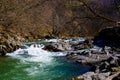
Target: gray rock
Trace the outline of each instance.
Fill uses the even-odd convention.
[[[82,75],[77,77],[78,80],[80,79],[87,80],[106,80],[109,76],[110,78],[110,72],[102,73],[96,73],[92,72],[88,72]]]
[[[70,43],[70,44],[74,50],[75,50],[88,49],[93,48],[93,41],[91,39],[87,39],[84,41],[76,43],[74,42],[75,43],[71,42]]]
[[[44,49],[51,51],[56,51],[54,52],[59,51],[65,51],[72,50],[71,45],[69,43],[65,42],[56,42],[52,43],[48,45],[46,45]]]
[[[21,37],[16,35],[17,34],[12,35],[14,34],[10,35],[12,34],[7,34],[5,31],[4,34],[1,34],[2,37],[0,41],[0,55],[4,56],[8,53],[12,52],[19,48],[21,45],[21,43],[25,40]]]
[[[73,53],[68,54],[66,57],[71,60],[77,60],[74,62],[78,62],[84,64],[91,64],[95,63],[93,64],[100,62],[104,60],[106,60],[110,58],[110,56],[105,54],[91,54],[93,53],[89,54],[91,52],[82,52],[78,54],[71,52]],[[75,54],[75,55],[74,56],[74,54]]]

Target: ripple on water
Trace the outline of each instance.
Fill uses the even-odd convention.
[[[41,48],[35,48],[32,46],[28,47],[30,48],[24,49],[19,49],[16,51],[10,54],[7,55],[11,57],[10,58],[6,58],[9,60],[10,64],[6,64],[2,63],[2,65],[6,67],[4,72],[0,76],[0,80],[2,80],[2,78],[6,80],[65,80],[72,77],[77,76],[80,74],[84,73],[85,72],[90,68],[88,67],[86,67],[79,64],[67,62],[65,59],[65,57],[61,57],[64,55],[61,53],[58,55],[54,54],[56,53],[51,53],[46,51]],[[57,57],[54,56],[59,56]],[[13,61],[11,60],[14,59]],[[1,70],[2,72],[2,69]],[[6,73],[8,74],[5,74]]]

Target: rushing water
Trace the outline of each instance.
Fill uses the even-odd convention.
[[[41,48],[45,46],[39,45],[38,44],[36,48],[35,45],[31,45],[30,47],[25,45],[26,49],[18,49],[18,50],[10,54],[9,54],[5,57],[0,57],[0,80],[67,80],[71,78],[79,75],[84,73],[85,72],[89,69],[89,67],[81,65],[76,63],[68,62],[67,61],[64,56],[63,54],[57,53],[52,53],[44,50]]]

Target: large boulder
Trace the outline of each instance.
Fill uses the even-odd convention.
[[[20,45],[18,44],[9,43],[5,43],[1,45],[0,46],[0,55],[5,56],[6,54],[11,52],[14,51],[20,47]]]
[[[58,52],[56,51],[67,51],[72,50],[71,45],[69,43],[65,42],[56,42],[52,43],[48,44],[50,45],[46,45],[44,49],[46,50]]]
[[[120,72],[119,72],[112,74],[110,73],[112,72],[99,73],[92,72],[88,72],[82,75],[72,79],[73,80],[119,80],[119,78],[118,78],[120,74]]]
[[[20,47],[22,42],[25,40],[20,36],[18,36],[15,34],[5,32],[1,32],[0,35],[0,54],[1,56],[5,56],[6,54],[14,51]]]
[[[93,40],[91,39],[87,39],[84,41],[82,41],[78,43],[70,43],[73,49],[75,50],[88,49],[93,48]]]

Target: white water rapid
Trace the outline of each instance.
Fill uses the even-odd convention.
[[[21,49],[21,48],[11,53],[7,54],[9,56],[17,58],[25,61],[38,62],[45,62],[43,63],[50,62],[52,59],[51,55],[52,56],[51,52],[46,51],[41,48],[45,47],[42,45],[34,45],[36,44],[32,45],[26,49]]]

